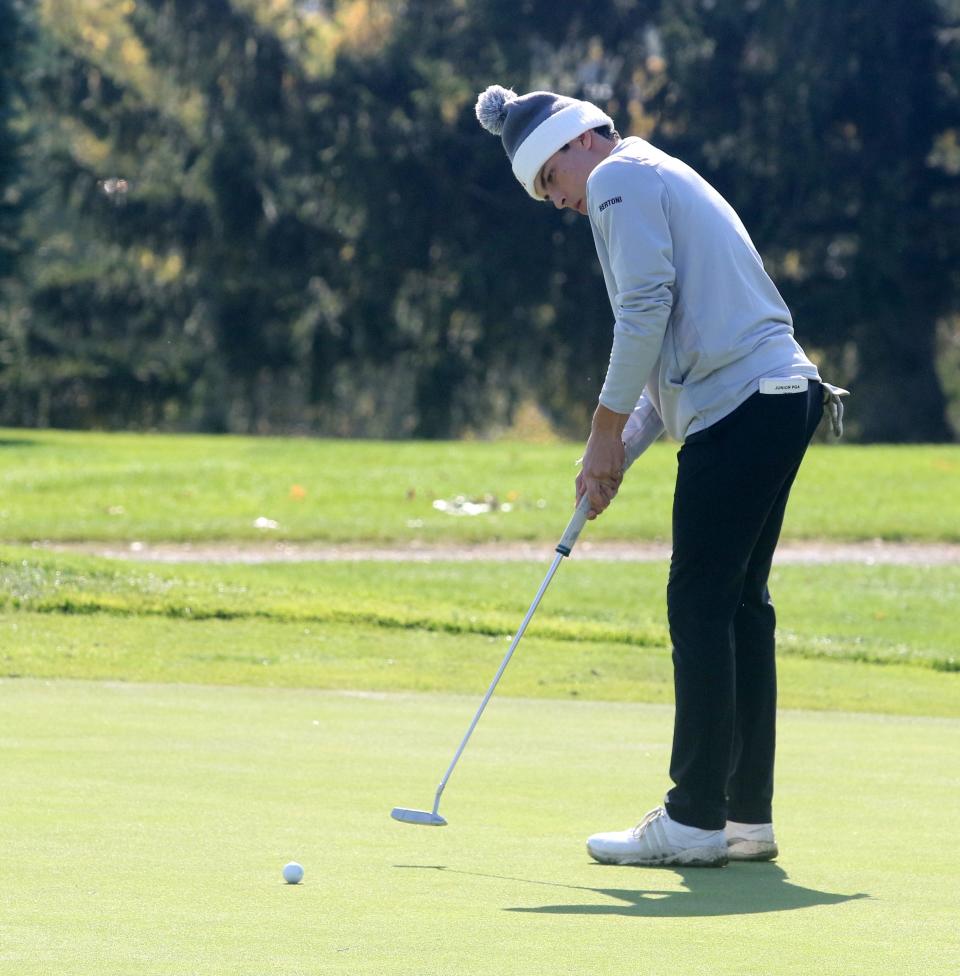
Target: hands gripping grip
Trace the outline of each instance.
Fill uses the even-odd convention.
[[[581,499],[562,536],[556,547],[556,551],[564,556],[569,556],[586,522],[590,507],[589,497],[585,494]],[[626,472],[642,451],[646,445],[631,444],[627,443],[625,447],[625,459],[623,471]]]

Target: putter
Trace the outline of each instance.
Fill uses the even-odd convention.
[[[590,509],[589,496],[584,495],[570,520],[564,533],[556,547],[556,555],[528,610],[473,719],[436,791],[432,811],[395,807],[391,812],[391,817],[399,822],[429,826],[444,826],[448,822],[439,813],[440,800],[447,783],[487,705],[515,650],[562,560],[570,554],[586,522]],[[626,443],[625,471],[642,450],[639,444]]]

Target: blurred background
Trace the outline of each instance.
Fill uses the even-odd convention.
[[[611,340],[611,315],[586,219],[531,202],[512,175],[500,143],[480,128],[472,112],[477,93],[490,84],[565,92],[595,101],[617,120],[621,135],[640,135],[695,166],[737,208],[794,314],[798,337],[829,380],[852,389],[847,436],[865,442],[943,442],[960,440],[960,0],[505,0],[0,0],[0,425],[403,438],[488,437],[515,431],[583,437],[603,378]]]

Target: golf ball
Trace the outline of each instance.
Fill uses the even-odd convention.
[[[283,878],[289,884],[298,884],[302,879],[304,875],[304,869],[298,862],[290,862],[283,867]]]

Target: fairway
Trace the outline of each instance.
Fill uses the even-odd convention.
[[[1,792],[5,806],[0,971],[11,976],[157,974],[498,974],[777,974],[855,976],[956,972],[960,856],[948,839],[959,817],[960,721],[792,712],[782,714],[777,818],[782,854],[776,863],[732,865],[720,871],[603,867],[590,862],[582,844],[589,832],[628,825],[662,797],[672,714],[663,706],[503,699],[494,703],[443,798],[447,829],[397,825],[387,816],[392,805],[429,806],[437,780],[476,704],[473,698],[9,680],[0,683]],[[279,870],[293,858],[307,868],[302,886],[283,885]]]
[[[321,439],[183,436],[0,429],[0,541],[61,540],[191,541],[206,540],[305,540],[376,543],[490,542],[497,540],[556,540],[570,516],[577,460],[584,443],[460,442],[386,442]],[[960,541],[960,445],[854,446],[842,444],[814,444],[798,477],[784,529],[784,539],[818,539]],[[670,539],[670,510],[678,445],[661,440],[650,449],[625,480],[613,513],[590,524],[589,539]],[[479,501],[485,511],[473,517],[452,515],[434,506],[459,499]],[[258,528],[261,517],[273,527]]]

